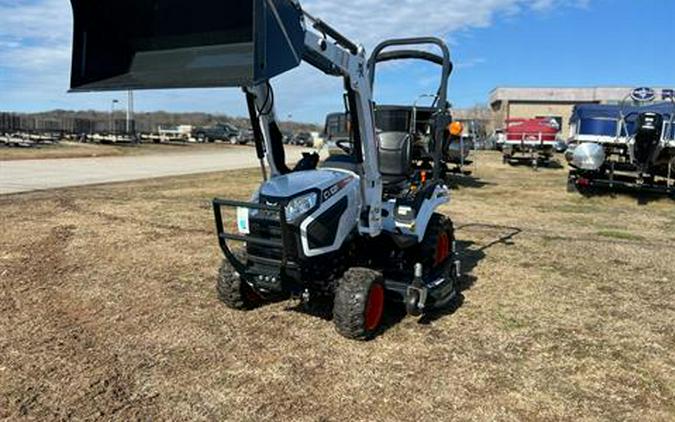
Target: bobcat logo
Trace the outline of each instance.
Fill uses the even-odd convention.
[[[645,87],[641,87],[633,90],[631,94],[631,98],[635,101],[642,102],[649,102],[655,100],[656,94],[654,90],[650,88]]]

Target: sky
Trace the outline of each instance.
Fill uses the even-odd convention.
[[[449,98],[455,107],[467,107],[487,102],[490,90],[498,86],[642,86],[675,87],[675,0],[368,0],[301,0],[302,6],[369,50],[385,38],[430,35],[442,37],[448,42],[455,67],[449,87]],[[26,112],[56,109],[109,109],[113,99],[119,99],[123,108],[126,100],[126,93],[68,94],[72,18],[69,0],[0,0],[0,110]],[[327,113],[342,110],[342,82],[337,78],[325,76],[307,65],[273,79],[278,116],[294,120],[321,123]],[[233,88],[135,92],[136,111],[200,111],[241,116],[246,114],[241,92]],[[438,69],[432,65],[413,61],[380,67],[374,97],[380,103],[410,104],[421,94],[434,93],[440,80]]]

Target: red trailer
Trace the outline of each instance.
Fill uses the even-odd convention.
[[[554,154],[557,138],[560,128],[558,124],[555,120],[546,118],[526,119],[518,118],[520,119],[511,119],[506,121],[506,138],[503,150],[503,159],[505,163],[520,162],[530,162],[535,168],[542,164],[548,165]]]

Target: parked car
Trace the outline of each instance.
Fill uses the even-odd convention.
[[[294,136],[292,132],[289,132],[287,131],[282,133],[283,137],[283,143],[286,144],[290,144]]]
[[[236,144],[240,142],[241,131],[236,127],[227,123],[222,124],[217,124],[210,126],[197,128],[193,130],[193,136],[200,142],[215,142],[216,140],[220,140],[224,142],[228,142],[232,144]]]
[[[307,132],[298,132],[292,139],[290,143],[293,145],[296,145],[308,147],[312,147],[313,145],[313,137],[311,133]]]
[[[239,140],[239,144],[244,145],[255,142],[254,133],[252,129],[245,129],[247,130],[242,130],[240,133]]]

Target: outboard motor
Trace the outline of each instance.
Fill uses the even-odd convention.
[[[634,157],[635,163],[641,171],[646,171],[651,165],[660,143],[661,134],[663,126],[663,116],[657,113],[651,112],[640,113],[637,119],[637,128],[635,137],[634,152]]]

